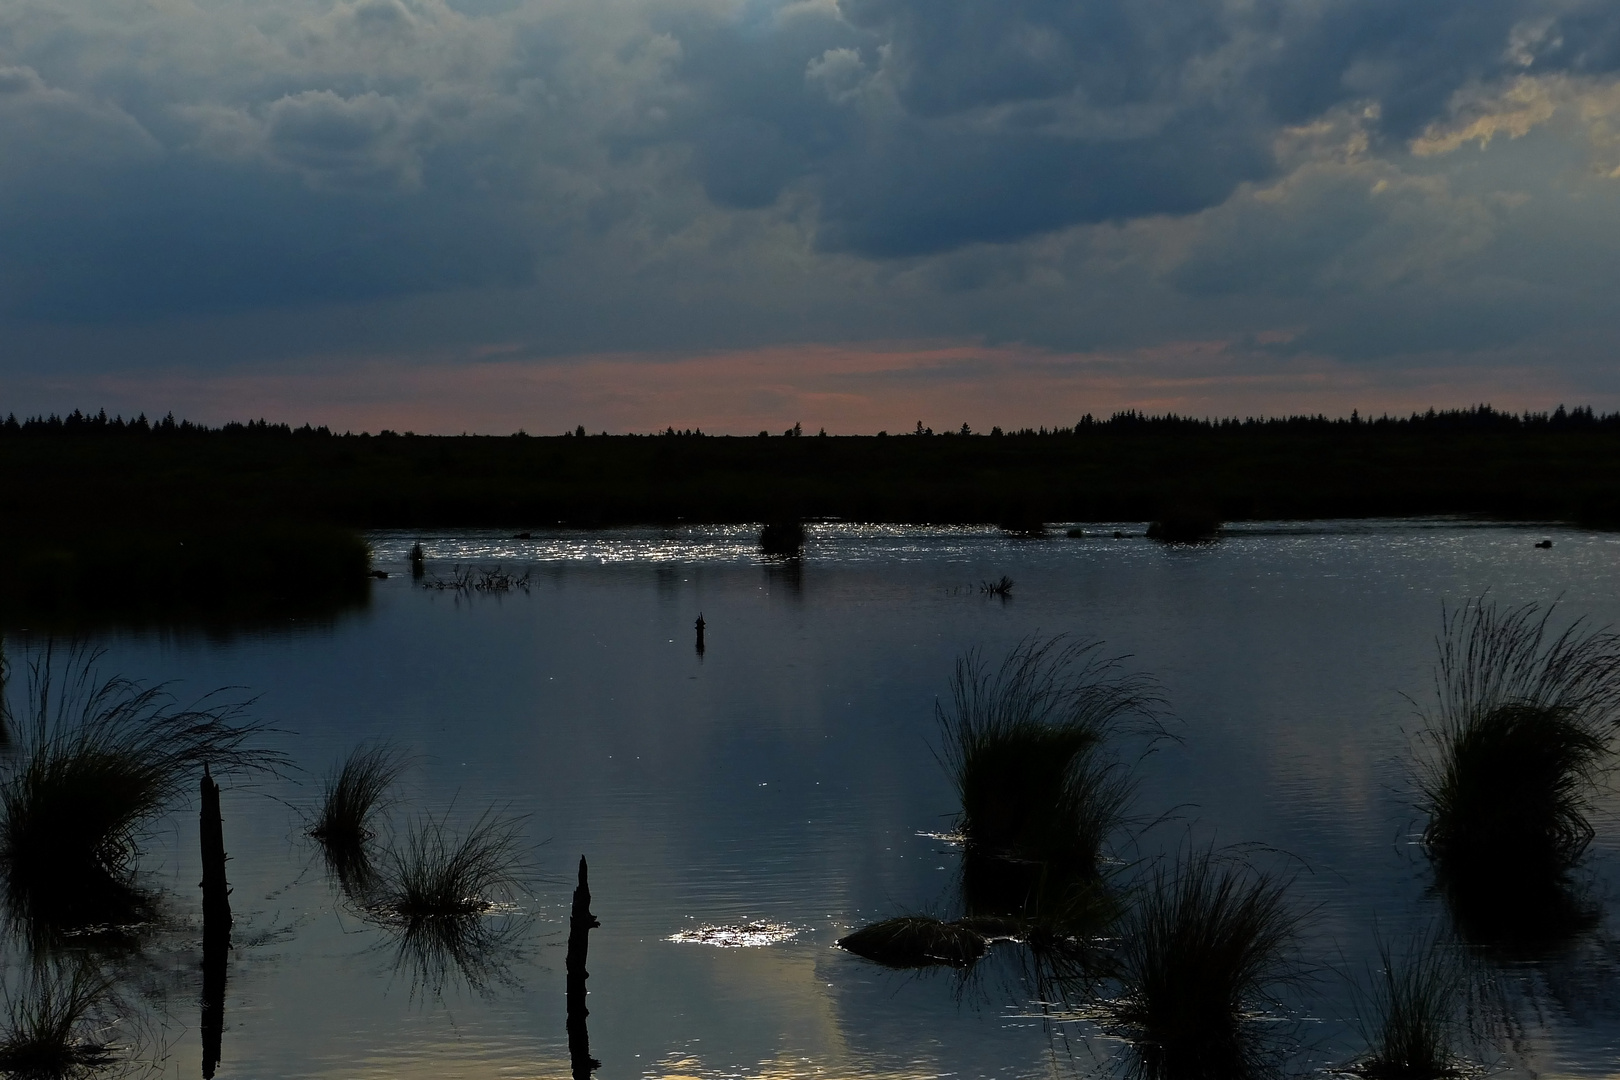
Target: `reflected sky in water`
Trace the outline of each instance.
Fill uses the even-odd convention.
[[[1299,1033],[1298,1068],[1345,1062],[1358,1050],[1342,968],[1360,972],[1377,930],[1392,937],[1441,916],[1415,838],[1409,744],[1429,681],[1442,604],[1489,592],[1502,603],[1557,600],[1600,623],[1620,621],[1620,536],[1556,528],[1395,521],[1246,525],[1212,547],[1166,548],[1141,538],[1141,523],[1084,527],[1087,538],[1014,539],[984,528],[813,527],[802,566],[765,563],[747,526],[460,536],[381,533],[373,538],[380,580],[368,609],[327,628],[218,642],[152,635],[108,638],[108,670],[181,684],[181,697],[225,685],[247,687],[301,773],[227,785],[223,806],[236,924],[220,1076],[555,1076],[567,1073],[562,964],[574,864],[588,855],[598,929],[590,942],[590,1043],[606,1077],[1050,1076],[1107,1073],[1112,1046],[1034,1009],[1014,976],[894,975],[832,948],[835,938],[872,918],[949,909],[957,849],[948,841],[954,795],[934,756],[934,704],[961,652],[978,646],[993,658],[1030,633],[1092,636],[1162,683],[1177,738],[1140,764],[1142,817],[1166,816],[1138,839],[1144,857],[1194,840],[1265,845],[1255,857],[1296,874],[1295,898],[1311,911],[1305,958],[1321,972],[1308,997],[1285,1003]],[[436,997],[394,970],[390,938],[341,904],[299,819],[313,813],[322,774],[357,740],[389,737],[413,755],[394,818],[429,813],[463,825],[492,804],[524,816],[536,874],[523,900],[533,924],[508,984],[481,995],[453,981]],[[1538,1018],[1521,1039],[1522,1060],[1541,1073],[1604,1075],[1620,1052],[1620,978],[1609,915],[1595,937],[1509,975]],[[162,970],[170,1072],[188,1076],[197,1057],[194,929],[161,935],[144,962]],[[149,840],[148,879],[168,889],[181,928],[201,918],[193,814],[168,820]],[[478,596],[416,588],[405,559],[420,538],[436,577],[458,564],[531,570],[530,591]],[[1620,881],[1620,804],[1605,796],[1590,864],[1601,894]],[[713,948],[671,938],[751,922],[796,930],[765,947]],[[1017,583],[1008,599],[980,595],[979,582],[1006,574]],[[692,624],[703,613],[707,652],[696,655]]]

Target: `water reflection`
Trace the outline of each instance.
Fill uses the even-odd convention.
[[[481,806],[510,804],[569,852],[588,850],[605,929],[593,934],[590,1038],[616,1074],[705,1076],[1087,1076],[1128,1067],[1130,1051],[1104,1028],[1121,993],[1103,961],[1121,943],[1119,923],[1094,937],[1044,935],[1066,895],[1029,858],[961,849],[917,832],[944,831],[961,801],[929,748],[938,746],[931,701],[946,691],[952,659],[977,644],[996,657],[1037,629],[1108,637],[1136,670],[1156,671],[1182,741],[1139,761],[1134,747],[1120,747],[1144,814],[1180,805],[1187,830],[1222,847],[1243,840],[1295,852],[1314,870],[1296,881],[1294,899],[1319,913],[1301,947],[1313,961],[1355,967],[1373,955],[1377,913],[1393,937],[1449,917],[1422,859],[1391,852],[1391,839],[1410,832],[1410,711],[1400,694],[1426,686],[1440,596],[1475,595],[1487,583],[1515,601],[1579,596],[1596,618],[1620,616],[1620,547],[1595,534],[1560,534],[1555,561],[1532,562],[1521,530],[1380,526],[1229,529],[1219,546],[1175,552],[1140,539],[1018,542],[986,530],[817,528],[802,572],[816,577],[788,604],[752,533],[672,529],[529,539],[403,536],[378,542],[406,566],[420,538],[442,574],[455,564],[533,569],[531,592],[457,606],[402,574],[376,583],[371,608],[321,635],[239,639],[221,647],[156,637],[115,638],[119,669],[264,691],[263,714],[286,732],[272,743],[317,776],[356,746],[382,737],[410,750],[414,766],[408,802],[463,837]],[[372,916],[390,847],[401,846],[406,824],[379,824],[362,873],[330,863],[336,893],[313,871],[303,825],[319,815],[319,785],[225,794],[238,923],[277,929],[236,943],[220,1007],[230,1012],[229,1073],[286,1076],[562,1074],[575,1066],[559,1006],[565,996],[560,950],[532,947],[531,932],[501,950],[512,992],[471,994],[449,1005],[430,988],[464,978],[453,947],[423,975],[401,951],[406,923],[395,914]],[[1605,922],[1518,954],[1498,943],[1487,948],[1516,998],[1518,1035],[1502,1070],[1601,1076],[1612,1066],[1618,1033]],[[197,880],[189,807],[181,828],[159,818],[141,844],[141,883],[162,894],[167,911],[145,934],[143,961],[196,979]],[[898,913],[930,912],[988,942],[983,959],[927,978],[897,975],[829,947],[838,937]],[[1364,1051],[1345,988],[1328,976],[1255,1023],[1265,1031],[1310,1007],[1309,1039],[1283,1038],[1291,1073],[1343,1066]],[[1596,836],[1571,879],[1595,905],[1620,864],[1607,789],[1593,795]],[[764,948],[696,948],[666,940],[683,927],[743,928],[765,920],[800,932]],[[1102,870],[1124,907],[1166,837],[1112,845]],[[202,1049],[190,983],[161,1042],[190,1071]],[[555,882],[516,889],[509,902],[535,921],[562,916],[568,887]],[[700,667],[682,637],[700,610],[720,636]],[[1016,579],[1016,603],[982,603],[977,583]],[[465,925],[498,930],[505,917],[498,902]],[[375,949],[399,961],[397,978],[380,977]],[[1071,1057],[1043,1033],[1071,1036]]]

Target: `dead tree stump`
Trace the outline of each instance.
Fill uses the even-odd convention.
[[[201,788],[200,836],[203,868],[203,986],[201,1026],[204,1079],[212,1078],[221,1055],[224,995],[232,918],[229,905],[219,788],[205,767]]]
[[[590,911],[591,896],[588,884],[586,859],[582,856],[579,866],[578,885],[573,895],[566,963],[567,1028],[573,1080],[589,1080],[592,1071],[600,1066],[600,1062],[590,1056],[589,1038],[587,1029],[586,982],[588,975],[586,968],[590,930],[599,927],[600,923]]]

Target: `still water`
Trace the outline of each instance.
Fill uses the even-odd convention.
[[[1137,766],[1144,831],[1135,848],[1142,858],[1190,844],[1251,845],[1252,858],[1296,876],[1291,896],[1309,914],[1302,950],[1315,975],[1284,1003],[1298,1073],[1347,1063],[1360,1050],[1348,977],[1364,972],[1377,933],[1392,939],[1444,917],[1415,840],[1411,742],[1430,683],[1442,605],[1487,593],[1503,604],[1562,600],[1561,613],[1620,623],[1620,535],[1444,521],[1245,524],[1211,547],[1168,548],[1140,538],[1141,524],[1087,527],[1087,538],[1014,539],[991,529],[815,527],[800,566],[764,563],[747,528],[705,528],[500,536],[375,534],[374,564],[394,574],[375,585],[370,606],[332,624],[221,640],[183,635],[108,636],[104,669],[173,684],[180,699],[229,685],[258,696],[253,713],[277,731],[266,739],[297,764],[285,777],[226,782],[224,820],[235,915],[221,1077],[518,1077],[567,1075],[563,953],[575,864],[588,856],[597,918],[590,954],[590,1036],[602,1077],[1027,1077],[1108,1075],[1116,1048],[1081,1022],[1048,1016],[1009,970],[976,979],[889,973],[832,947],[851,928],[898,913],[949,910],[957,853],[947,841],[955,797],[936,756],[936,706],[957,658],[974,647],[993,659],[1030,634],[1096,639],[1162,688],[1174,737]],[[384,737],[412,754],[392,817],[399,826],[424,814],[462,825],[490,806],[521,816],[533,864],[522,944],[483,993],[453,978],[437,993],[395,967],[392,940],[341,903],[303,829],[327,769],[357,742]],[[1620,1057],[1620,956],[1613,913],[1591,935],[1505,972],[1525,1021],[1496,1066],[1521,1074],[1612,1076]],[[149,1015],[125,1033],[166,1077],[197,1074],[200,898],[194,812],[181,812],[148,839],[147,881],[168,891],[171,928],[122,965]],[[407,550],[422,540],[431,580],[468,565],[528,572],[528,589],[497,595],[423,589],[407,573]],[[1588,866],[1600,898],[1620,882],[1620,801],[1604,794]],[[786,928],[773,944],[728,949],[671,938],[758,921]],[[1008,598],[982,595],[978,583],[1007,574],[1017,583]],[[707,621],[706,653],[694,650],[693,621]]]

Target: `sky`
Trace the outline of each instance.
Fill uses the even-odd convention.
[[[217,0],[0,0],[0,411],[91,410],[449,433],[687,428],[747,434],[802,425],[832,433],[1061,425],[1127,408],[1205,416],[1401,411],[1487,402],[1511,410],[1620,405],[1620,5],[1604,0]]]

